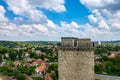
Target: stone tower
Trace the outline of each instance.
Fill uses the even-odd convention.
[[[58,62],[59,78],[59,80],[94,80],[94,59],[93,48],[91,44],[91,40],[89,39],[80,39],[72,37],[62,37],[61,39],[62,45],[60,49],[59,48],[58,59],[59,57]]]

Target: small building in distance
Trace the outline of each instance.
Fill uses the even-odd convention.
[[[91,40],[89,38],[83,39],[76,38],[72,37],[62,37],[61,40],[62,45],[60,49],[59,48],[58,59],[58,64],[59,76],[59,80],[94,80],[94,56],[93,47],[91,43]]]

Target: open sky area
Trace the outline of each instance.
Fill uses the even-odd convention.
[[[5,40],[24,41],[42,40],[51,41],[59,41],[61,37],[71,37],[86,38],[90,38],[94,41],[103,41],[120,40],[120,0],[0,0],[0,40]]]

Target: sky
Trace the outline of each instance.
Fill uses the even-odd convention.
[[[120,0],[0,0],[0,40],[25,41],[37,41],[41,40],[48,41],[60,41],[61,36],[62,37],[70,37],[87,38],[91,38],[92,41],[103,41],[120,40]]]

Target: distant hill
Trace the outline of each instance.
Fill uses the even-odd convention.
[[[15,47],[19,45],[19,46],[26,45],[35,45],[33,44],[42,45],[56,45],[61,42],[57,41],[0,41],[0,46],[13,47]]]
[[[16,42],[10,41],[0,41],[0,46],[13,47],[14,47],[18,44]]]
[[[25,41],[25,42],[33,44],[46,45],[55,45],[60,42],[58,41]]]

